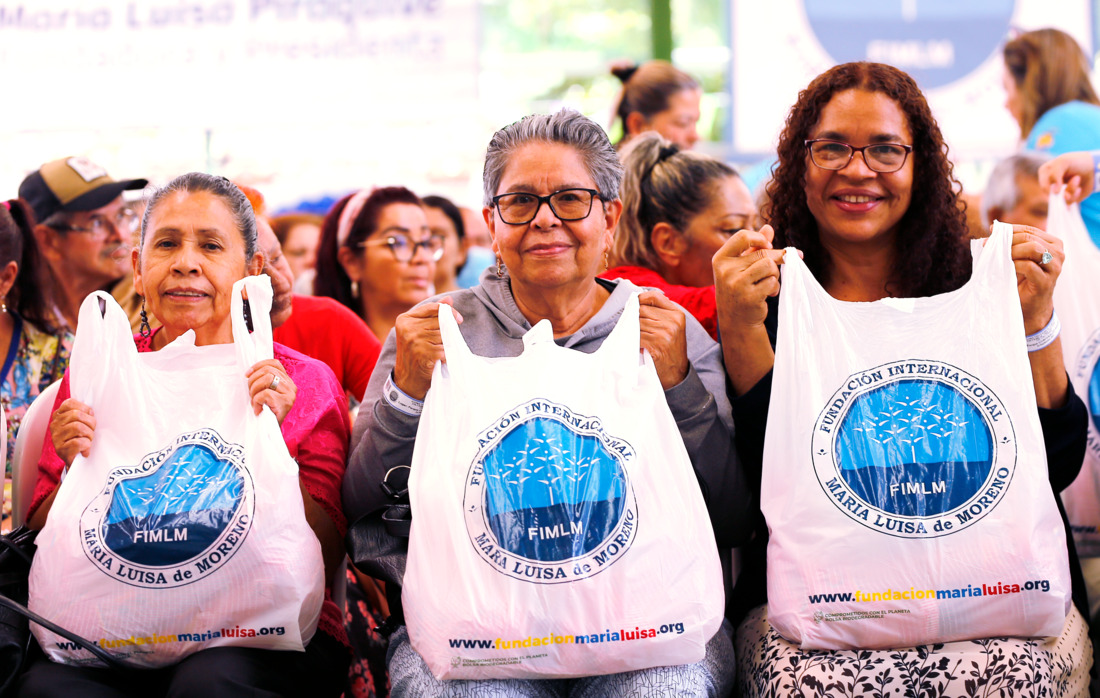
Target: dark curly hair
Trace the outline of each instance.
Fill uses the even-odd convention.
[[[969,279],[972,266],[964,208],[959,199],[961,189],[940,130],[921,91],[909,75],[889,65],[865,62],[841,64],[816,77],[800,95],[788,116],[778,144],[778,161],[767,189],[768,199],[763,215],[776,231],[775,247],[795,246],[804,252],[805,261],[820,283],[827,284],[833,264],[820,241],[817,224],[806,201],[805,182],[809,158],[804,143],[819,120],[823,110],[836,93],[853,89],[883,93],[895,101],[905,115],[912,137],[913,180],[909,207],[898,224],[896,259],[886,290],[895,297],[928,296],[957,289]]]

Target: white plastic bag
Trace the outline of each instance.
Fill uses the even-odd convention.
[[[1068,206],[1059,192],[1051,195],[1049,203],[1048,230],[1062,239],[1066,258],[1054,292],[1055,307],[1062,326],[1061,340],[1065,363],[1075,390],[1088,407],[1090,414],[1088,444],[1081,472],[1071,486],[1062,492],[1062,498],[1073,532],[1078,554],[1082,557],[1100,557],[1100,361],[1100,250],[1093,243],[1081,218],[1078,205]]]
[[[1058,636],[1071,602],[1065,532],[1050,487],[1010,250],[1011,226],[996,224],[967,284],[956,291],[926,298],[886,299],[871,303],[843,303],[826,294],[797,254],[788,249],[783,267],[777,346],[763,464],[762,507],[769,526],[768,571],[769,620],[781,635],[807,649],[888,648],[994,636]]]
[[[413,519],[402,603],[412,644],[438,678],[547,678],[604,674],[701,661],[707,642],[719,628],[723,611],[722,577],[714,537],[695,474],[650,357],[639,360],[639,304],[635,294],[626,305],[619,323],[595,353],[587,354],[555,345],[549,321],[538,322],[524,338],[525,352],[516,358],[485,359],[471,354],[447,305],[440,306],[440,322],[447,363],[437,365],[420,422],[409,483]]]
[[[287,451],[275,415],[266,408],[257,417],[252,410],[245,373],[256,361],[273,356],[269,311],[272,294],[267,276],[245,278],[234,285],[232,303],[234,344],[197,347],[190,331],[159,351],[138,354],[126,315],[108,294],[95,293],[84,301],[70,364],[71,396],[93,407],[97,424],[89,457],[77,456],[58,492],[38,541],[30,578],[29,608],[123,657],[150,666],[165,666],[203,648],[228,645],[301,651],[315,631],[323,598],[323,565],[319,543],[305,520],[297,467]],[[76,664],[93,663],[92,655],[33,623],[35,637],[53,661]],[[247,289],[255,331],[250,334],[245,325],[241,289]]]

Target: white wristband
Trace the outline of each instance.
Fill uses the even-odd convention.
[[[383,390],[383,397],[390,406],[403,413],[410,416],[418,416],[422,413],[424,404],[422,400],[415,399],[404,392],[392,382],[392,372],[387,378]]]
[[[1043,329],[1036,333],[1026,337],[1027,347],[1029,353],[1039,351],[1045,348],[1055,341],[1060,334],[1061,328],[1061,324],[1055,311],[1049,322]]]

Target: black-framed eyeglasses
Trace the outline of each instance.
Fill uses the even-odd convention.
[[[503,222],[510,225],[521,225],[531,222],[537,215],[539,210],[544,203],[548,205],[552,213],[561,221],[573,221],[585,219],[590,215],[594,199],[600,194],[598,190],[582,188],[571,188],[557,191],[545,196],[522,192],[514,192],[497,195],[491,199]]]
[[[436,262],[441,258],[444,250],[444,237],[437,235],[431,235],[418,241],[413,241],[407,234],[394,231],[385,237],[365,240],[357,245],[361,248],[373,245],[387,245],[396,260],[405,263],[409,262],[415,257],[418,250],[423,249],[427,251],[432,262]],[[390,232],[387,230],[382,233]]]
[[[93,215],[90,219],[87,226],[79,226],[66,223],[47,223],[48,227],[61,231],[77,232],[90,234],[94,237],[106,237],[112,230],[116,230],[121,234],[129,234],[135,231],[140,221],[136,212],[129,208],[122,208],[113,218],[100,214]]]
[[[844,142],[828,139],[811,139],[804,142],[809,151],[812,161],[817,167],[828,170],[840,170],[846,168],[856,152],[860,152],[869,169],[881,173],[895,172],[903,167],[909,154],[913,151],[913,146],[895,143],[879,143],[858,147]]]

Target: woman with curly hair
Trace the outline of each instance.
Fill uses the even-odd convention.
[[[714,257],[720,334],[732,391],[738,450],[758,489],[772,384],[779,273],[785,247],[796,247],[816,279],[828,294],[839,301],[872,302],[889,297],[912,298],[946,293],[961,288],[973,272],[965,219],[958,201],[960,190],[940,131],[923,95],[911,77],[894,67],[872,63],[850,63],[834,67],[811,82],[792,108],[779,141],[778,158],[763,215],[770,225],[736,233]],[[1074,681],[1086,681],[1088,642],[1082,614],[1072,611],[1060,644],[1002,638],[959,642],[906,650],[859,652],[808,652],[780,637],[767,620],[765,575],[767,528],[760,514],[756,539],[742,557],[743,571],[734,594],[733,621],[739,621],[737,652],[744,695],[778,691],[790,677],[778,667],[794,667],[803,687],[818,681],[830,693],[861,694],[855,662],[890,657],[886,665],[902,668],[892,676],[882,676],[884,694],[896,688],[922,695],[926,688],[913,684],[913,666],[951,656],[950,663],[994,645],[1009,664],[1026,655],[1030,663],[1038,656],[1036,691],[1059,684],[1053,695],[1071,693]],[[1072,394],[1062,361],[1060,341],[1028,354],[1054,492],[1072,483],[1083,455],[1086,418],[1084,405]],[[1059,240],[1039,229],[1014,225],[1011,251],[1027,335],[1046,329],[1053,316],[1052,291],[1063,257]],[[1071,541],[1074,601],[1078,609],[1088,608]],[[936,695],[964,695],[962,671],[946,691]],[[1077,669],[1055,677],[1061,665]],[[848,682],[851,678],[851,691],[832,681]]]

